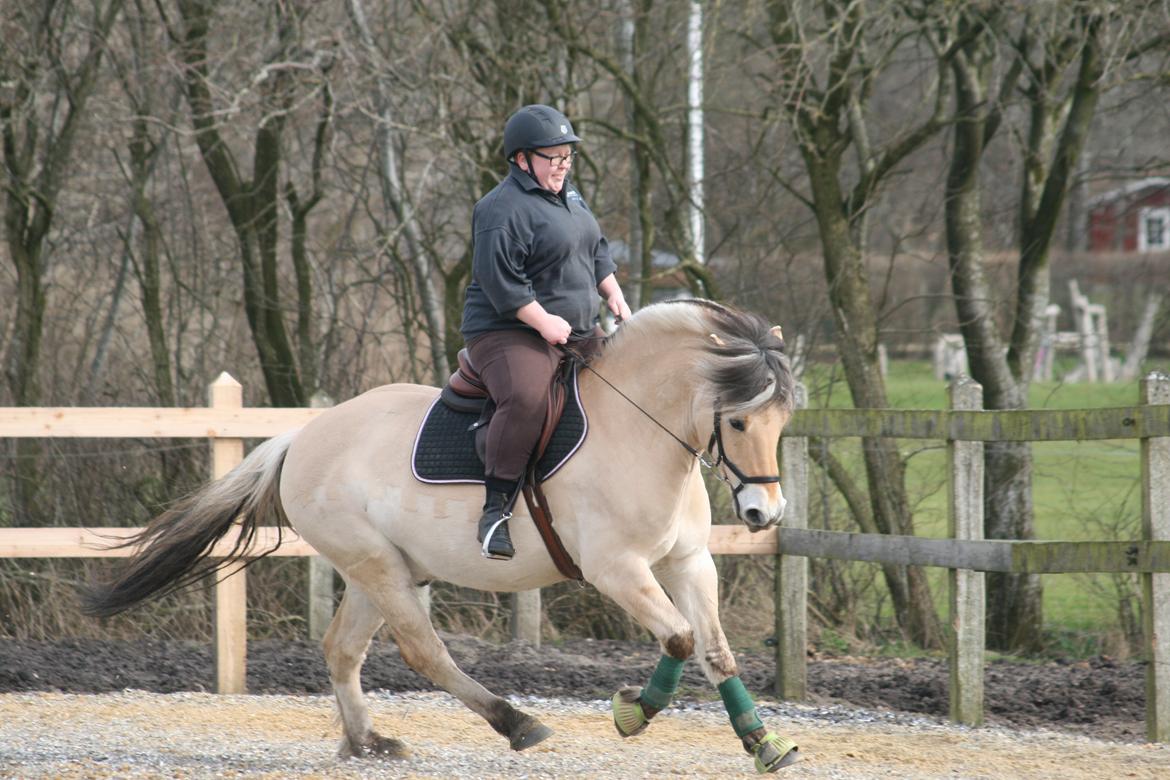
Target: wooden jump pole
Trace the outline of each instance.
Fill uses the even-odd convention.
[[[228,576],[219,578],[213,588],[214,651],[217,693],[246,693],[246,574],[242,568]],[[214,481],[224,476],[243,460],[243,440],[239,438],[223,438],[213,437],[211,441],[211,477]],[[209,386],[209,405],[217,410],[242,409],[242,386],[225,371]]]
[[[978,571],[950,568],[948,574],[950,628],[948,632],[949,712],[952,721],[973,726],[981,725],[984,719],[985,575]],[[948,482],[948,535],[956,541],[983,540],[984,444],[980,441],[952,440],[947,443],[949,475]],[[949,407],[953,410],[981,410],[983,405],[982,385],[967,377],[962,377],[948,386]]]

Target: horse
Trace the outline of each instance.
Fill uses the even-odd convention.
[[[798,760],[798,745],[765,728],[742,681],[718,618],[718,574],[707,545],[712,516],[700,465],[707,464],[732,488],[736,516],[754,533],[778,523],[784,509],[777,459],[778,440],[793,410],[794,382],[780,330],[757,315],[709,301],[691,299],[646,306],[606,338],[579,378],[579,394],[588,415],[588,433],[576,454],[542,485],[560,538],[586,581],[626,610],[657,639],[663,653],[648,684],[617,691],[611,704],[615,727],[622,738],[640,734],[671,701],[688,658],[696,656],[708,681],[718,689],[735,732],[760,772],[771,772]],[[333,565],[346,584],[341,602],[322,642],[343,731],[341,757],[404,757],[406,745],[375,731],[360,685],[360,670],[373,635],[385,622],[408,665],[475,711],[518,752],[549,738],[551,730],[460,671],[434,629],[419,590],[434,579],[492,592],[543,588],[563,579],[522,505],[516,506],[511,526],[517,555],[508,563],[485,559],[475,539],[483,490],[478,484],[425,485],[412,474],[410,445],[439,389],[412,384],[391,384],[371,390],[326,411],[303,427],[262,442],[234,471],[181,500],[156,518],[131,542],[137,549],[114,580],[92,586],[82,595],[85,612],[104,617],[255,559],[255,530],[266,523],[291,528]],[[236,530],[235,548],[228,557],[210,558],[212,545]]]

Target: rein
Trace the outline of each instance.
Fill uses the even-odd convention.
[[[576,360],[667,434],[694,457],[718,479],[728,485],[731,491],[737,517],[739,513],[738,496],[747,484],[758,484],[779,483],[782,476],[749,476],[725,453],[722,437],[721,420],[722,412],[716,408],[713,413],[713,431],[704,452],[694,447],[682,439],[592,367],[586,359],[568,345],[561,347],[568,355]],[[717,467],[724,463],[740,482],[735,486]],[[713,454],[717,447],[719,456],[713,461],[706,455]]]

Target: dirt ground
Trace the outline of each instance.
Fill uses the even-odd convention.
[[[1044,728],[1113,741],[1139,742],[1144,739],[1144,668],[1141,663],[1100,658],[1072,663],[989,663],[984,677],[987,723],[1012,727]],[[0,692],[54,691],[72,693],[94,693],[135,689],[160,693],[213,690],[211,646],[189,642],[71,640],[54,642],[0,640]],[[645,684],[659,656],[654,643],[578,640],[535,648],[527,644],[495,645],[469,637],[446,637],[453,656],[463,669],[498,694],[586,699],[607,698],[623,684]],[[813,704],[840,704],[942,716],[947,715],[947,671],[945,661],[859,658],[811,659],[809,666],[809,694]],[[330,686],[319,645],[305,641],[250,641],[248,648],[248,686],[250,693],[327,693]],[[435,690],[433,685],[406,667],[393,643],[374,642],[362,673],[365,688],[395,692]],[[750,691],[771,698],[775,667],[770,649],[738,653],[741,675]],[[678,700],[709,700],[715,697],[695,662],[688,664]]]
[[[24,780],[211,780],[221,778],[344,780],[420,780],[528,778],[534,780],[618,780],[671,777],[718,779],[758,777],[717,703],[701,709],[673,709],[658,716],[646,733],[625,741],[616,734],[605,702],[565,704],[565,700],[524,701],[522,707],[553,730],[552,738],[522,753],[513,752],[482,720],[446,694],[416,692],[372,695],[370,705],[375,727],[404,741],[410,753],[405,759],[337,761],[338,730],[330,697],[318,695],[223,696],[197,693],[160,694],[139,692],[100,694],[0,693],[0,777]],[[923,717],[881,713],[873,717],[837,717],[840,707],[782,706],[764,716],[800,745],[802,759],[776,776],[796,780],[1094,780],[1121,778],[1163,780],[1170,775],[1170,751],[1167,746],[1108,742],[1048,731],[952,728]]]

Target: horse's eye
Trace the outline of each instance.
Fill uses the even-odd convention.
[[[745,430],[745,425],[742,419],[734,418],[729,421],[730,427],[737,431],[741,432]]]

